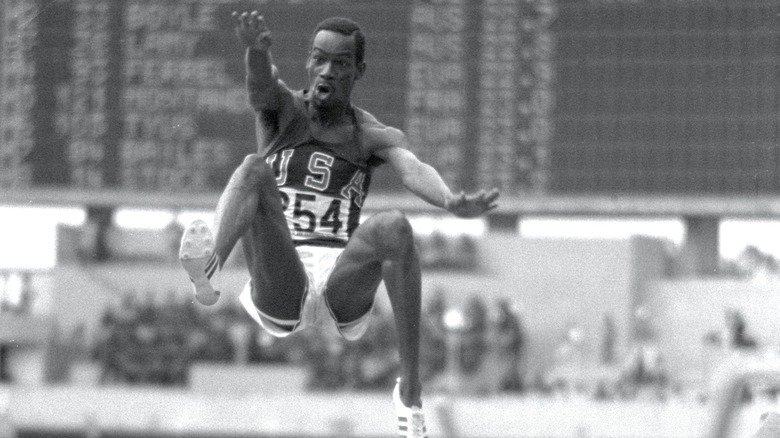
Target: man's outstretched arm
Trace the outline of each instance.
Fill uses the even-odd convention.
[[[265,111],[278,109],[279,104],[278,95],[278,72],[273,64],[270,48],[272,42],[271,33],[259,11],[243,12],[244,13],[233,12],[232,16],[234,21],[236,35],[246,48],[245,57],[246,72],[250,101],[256,111]]]
[[[400,176],[404,186],[411,192],[432,205],[445,209],[457,216],[466,218],[479,216],[497,207],[497,201],[499,194],[497,188],[489,191],[482,190],[472,194],[461,193],[453,194],[436,169],[428,164],[421,161],[407,148],[407,142],[405,136],[399,131],[388,128],[390,142],[395,145],[380,150],[375,153],[390,164]]]

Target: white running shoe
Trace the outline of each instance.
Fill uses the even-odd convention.
[[[196,220],[186,228],[182,237],[179,253],[180,263],[187,272],[193,285],[195,296],[199,303],[206,305],[214,305],[217,301],[221,292],[214,289],[210,281],[211,277],[219,268],[218,262],[215,251],[215,241],[211,231],[206,223],[201,220]]]
[[[405,438],[427,438],[427,434],[424,416],[421,407],[416,406],[408,407],[404,405],[400,397],[400,378],[398,378],[393,393],[393,401],[398,424],[398,435]]]

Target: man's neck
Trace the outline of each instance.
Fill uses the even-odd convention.
[[[336,127],[344,124],[351,123],[350,110],[350,104],[325,107],[311,103],[313,104],[309,105],[309,117],[311,121],[325,128]]]

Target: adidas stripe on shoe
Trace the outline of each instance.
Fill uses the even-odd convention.
[[[186,228],[180,244],[179,257],[182,266],[188,274],[193,286],[195,296],[198,302],[204,305],[212,305],[216,303],[220,293],[214,289],[210,281],[215,272],[219,269],[219,261],[216,255],[214,238],[207,224],[201,220],[196,220]]]
[[[393,393],[393,402],[397,420],[398,436],[406,438],[427,438],[427,433],[424,416],[421,408],[417,406],[408,407],[404,405],[400,397],[400,377],[396,383]]]

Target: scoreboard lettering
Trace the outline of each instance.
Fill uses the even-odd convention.
[[[388,124],[405,129],[419,157],[435,166],[451,185],[498,184],[510,191],[525,191],[531,186],[540,149],[547,147],[544,129],[552,100],[546,95],[553,80],[547,54],[539,54],[534,47],[544,42],[543,10],[553,0],[404,0],[390,3],[380,0],[293,0],[237,1],[221,0],[7,0],[0,3],[3,25],[0,34],[0,130],[4,142],[0,154],[0,188],[60,187],[85,192],[107,190],[193,194],[219,192],[243,156],[256,150],[253,118],[244,87],[243,49],[234,37],[230,15],[233,11],[262,10],[274,34],[274,59],[288,85],[297,89],[305,86],[304,66],[311,31],[322,18],[339,15],[352,17],[366,29],[369,70],[355,91],[354,102]],[[397,188],[380,173],[374,180],[378,190]],[[525,167],[515,164],[530,159]]]
[[[530,193],[572,193],[743,194],[780,192],[780,149],[775,145],[780,126],[775,110],[780,106],[780,29],[775,22],[774,1],[768,0],[257,0],[5,0],[0,3],[0,189],[59,188],[83,192],[124,190],[143,193],[210,194],[219,192],[242,157],[257,150],[253,117],[244,86],[243,49],[234,36],[231,12],[259,9],[274,33],[273,58],[288,86],[298,89],[306,86],[305,63],[313,27],[328,16],[348,16],[361,24],[367,37],[367,72],[356,87],[352,102],[407,133],[416,155],[434,166],[455,189],[496,186],[509,196]],[[380,171],[374,179],[375,190],[397,190],[399,185]]]
[[[287,1],[141,0],[4,0],[0,5],[0,136],[0,188],[20,189],[42,187],[68,188],[80,191],[123,190],[139,192],[206,193],[219,192],[243,156],[256,150],[253,117],[244,86],[243,50],[232,31],[231,12],[261,8],[275,32],[274,55],[289,85],[300,88],[308,38],[315,24],[329,15],[354,16],[375,39],[369,47],[370,54],[378,53],[377,61],[387,58],[387,53],[404,54],[405,40],[388,45],[390,52],[382,49],[381,37],[405,28],[409,10],[407,1],[388,6],[379,0],[351,1],[291,0]],[[364,96],[403,88],[405,76],[390,77],[379,70],[366,76]],[[402,117],[404,106],[391,102],[381,108]]]

